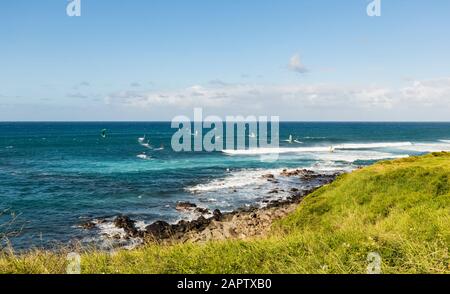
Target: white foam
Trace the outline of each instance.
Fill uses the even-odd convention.
[[[395,154],[383,152],[371,151],[337,151],[335,152],[319,153],[315,153],[311,155],[314,159],[328,161],[340,161],[350,163],[361,160],[368,161],[374,160],[391,159],[408,157],[408,154]]]
[[[109,238],[117,238],[115,237],[125,238],[126,236],[125,230],[121,228],[117,228],[113,222],[112,221],[109,221],[105,222],[97,223],[97,226],[100,231],[101,235],[103,235]]]
[[[96,227],[99,231],[99,235],[93,236],[90,235],[83,238],[82,242],[88,243],[90,244],[95,243],[99,245],[103,250],[112,250],[116,248],[133,249],[143,243],[143,240],[140,238],[127,238],[127,235],[124,229],[116,227],[113,220],[111,219],[104,221],[100,221],[96,219],[92,221],[96,224]],[[144,230],[148,224],[143,221],[136,221],[135,226],[140,230]]]
[[[150,224],[145,223],[147,222],[141,221],[136,221],[135,224],[136,228],[140,230],[145,230],[145,228]]]
[[[255,155],[272,154],[293,153],[316,152],[325,152],[330,150],[330,149],[329,145],[328,147],[309,147],[287,148],[259,148],[243,150],[222,150],[222,152],[228,155]]]
[[[398,149],[400,149],[405,151],[420,152],[435,152],[446,151],[450,151],[450,142],[446,144],[444,142],[442,143],[417,143],[410,146],[405,146]]]
[[[381,142],[379,143],[359,143],[343,144],[335,146],[333,146],[334,149],[345,150],[365,149],[369,149],[390,148],[395,148],[414,145],[410,142]]]
[[[450,144],[450,140],[438,140],[441,142]]]
[[[204,184],[199,184],[192,187],[187,187],[186,190],[192,193],[196,193],[214,191],[222,190],[227,189],[234,189],[241,188],[247,186],[258,187],[256,186],[264,184],[268,181],[261,176],[265,175],[265,174],[281,172],[282,169],[271,169],[267,170],[244,170],[232,173],[226,177],[221,179],[216,179]]]
[[[396,148],[414,145],[410,142],[386,142],[384,143],[369,143],[347,144],[343,144],[331,146],[314,146],[310,147],[280,148],[258,148],[243,150],[223,150],[222,152],[229,155],[255,155],[272,154],[295,153],[327,152],[331,152],[337,150],[359,150],[368,149],[391,148]]]
[[[350,164],[346,163],[344,164],[333,161],[321,161],[316,163],[311,167],[307,169],[323,174],[333,174],[337,172],[350,172],[357,168],[357,166]]]
[[[273,184],[267,180],[264,176],[270,174],[275,175],[276,179],[281,182],[290,180],[290,178],[284,178],[281,174],[285,168],[275,168],[271,169],[249,169],[231,172],[224,177],[219,179],[215,179],[208,182],[185,188],[186,191],[193,193],[208,193],[220,191],[225,191],[225,194],[232,193],[236,190],[242,194],[241,197],[255,197],[255,191],[259,191],[256,194],[261,195],[265,189],[273,190]],[[324,161],[319,162],[312,167],[305,167],[308,169],[323,173],[348,172],[356,168],[356,166],[337,163],[333,161]],[[208,201],[216,202],[218,200],[209,198]],[[363,156],[358,156],[354,155],[358,158]]]

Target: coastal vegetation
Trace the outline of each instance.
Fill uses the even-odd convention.
[[[132,250],[120,250],[109,252],[85,249],[81,254],[81,273],[365,273],[372,268],[373,256],[379,257],[381,273],[450,273],[450,153],[443,152],[389,161],[382,161],[375,164],[338,177],[335,181],[322,187],[306,197],[292,213],[273,224],[269,233],[263,237],[258,237],[248,240],[231,240],[169,245],[148,244]],[[35,250],[20,255],[5,249],[0,256],[0,273],[65,273],[69,262],[66,254],[72,250],[66,249],[54,252]]]

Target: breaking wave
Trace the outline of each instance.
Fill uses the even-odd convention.
[[[372,149],[391,148],[395,148],[411,146],[414,144],[410,142],[386,142],[384,143],[368,143],[348,144],[344,144],[325,146],[320,146],[285,148],[282,147],[278,148],[262,148],[243,150],[223,150],[222,152],[229,155],[254,155],[271,154],[294,153],[300,153],[323,152],[327,152],[331,153],[337,150],[359,150]]]

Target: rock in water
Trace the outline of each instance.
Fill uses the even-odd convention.
[[[125,233],[130,236],[136,236],[138,233],[138,231],[135,226],[135,221],[131,220],[128,216],[118,216],[114,221],[114,225],[118,228],[124,229]]]
[[[210,211],[206,208],[196,207],[198,208],[195,208],[194,212],[202,214],[208,214],[209,212]]]
[[[176,210],[183,211],[193,209],[197,207],[197,205],[193,203],[187,202],[178,202],[176,206]]]
[[[82,228],[86,230],[89,230],[95,228],[96,224],[94,222],[90,221],[89,221],[87,222],[86,222],[82,224],[81,225]]]

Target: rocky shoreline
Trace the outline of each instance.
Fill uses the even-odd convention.
[[[168,244],[192,242],[205,242],[214,240],[237,239],[246,239],[264,235],[268,233],[273,222],[294,211],[303,198],[318,188],[331,182],[342,172],[338,172],[330,174],[317,173],[313,171],[304,169],[289,170],[285,169],[278,175],[266,174],[262,177],[270,182],[276,182],[278,177],[283,177],[287,178],[296,177],[300,178],[303,183],[302,187],[291,187],[289,191],[290,196],[284,199],[270,200],[263,201],[264,205],[241,208],[231,212],[223,213],[217,209],[212,212],[193,203],[187,202],[178,202],[175,210],[194,212],[202,215],[192,221],[181,220],[174,225],[163,221],[157,221],[143,228],[138,228],[135,221],[126,215],[121,215],[114,218],[113,223],[116,228],[123,230],[123,234],[113,238],[129,240],[138,240],[142,243],[151,243]],[[80,226],[86,230],[94,229],[105,220],[98,219],[84,223]],[[278,189],[273,189],[268,193],[272,195],[282,192]]]

